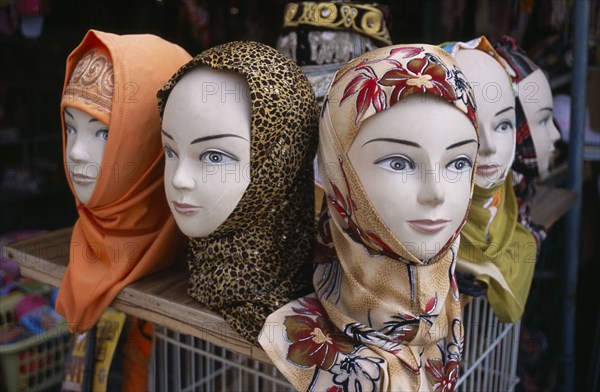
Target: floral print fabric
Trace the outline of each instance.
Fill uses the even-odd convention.
[[[371,51],[355,59],[339,70],[325,99],[320,121],[319,161],[328,165],[322,168],[328,208],[323,211],[318,227],[313,282],[315,293],[288,304],[269,316],[258,340],[279,369],[297,389],[305,391],[406,391],[421,390],[452,391],[458,379],[463,335],[460,301],[454,273],[460,228],[435,257],[422,261],[410,253],[387,227],[370,202],[347,157],[348,151],[362,123],[371,116],[390,107],[409,95],[423,93],[446,100],[467,116],[477,131],[474,102],[471,90],[463,75],[448,54],[439,48],[427,45],[399,45]]]

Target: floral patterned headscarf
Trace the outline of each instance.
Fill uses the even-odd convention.
[[[320,121],[319,162],[336,165],[323,171],[328,208],[323,214],[319,227],[316,266],[313,281],[316,292],[283,307],[268,318],[259,341],[272,360],[297,389],[310,391],[335,390],[451,390],[457,381],[462,349],[463,333],[459,295],[454,273],[460,227],[433,259],[421,260],[414,256],[390,230],[371,204],[348,158],[348,152],[363,122],[377,113],[388,109],[410,95],[422,93],[438,97],[452,104],[469,118],[476,134],[477,124],[472,90],[449,55],[438,47],[417,44],[392,46],[369,52],[355,59],[338,71],[324,103]]]

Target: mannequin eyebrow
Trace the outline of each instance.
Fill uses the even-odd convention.
[[[494,115],[495,116],[499,116],[501,114],[510,110],[514,110],[514,107],[511,106],[501,110]]]
[[[232,134],[220,134],[218,135],[214,135],[198,138],[193,140],[190,144],[193,144],[210,140],[219,138],[230,137],[234,137],[242,139],[248,141],[248,140],[238,135]],[[161,133],[171,140],[174,140],[173,136],[161,129]]]
[[[539,109],[538,112],[547,110],[548,111],[553,112],[553,108],[549,107],[546,107]]]
[[[248,141],[248,140],[238,135],[232,134],[220,134],[218,135],[214,135],[198,138],[193,140],[190,144],[193,144],[202,142],[219,138],[232,137],[234,137],[242,139]]]
[[[415,147],[420,148],[422,147],[418,144],[407,140],[390,138],[378,138],[365,142],[361,147],[361,148],[365,146],[367,144],[373,142],[379,141],[397,143]]]
[[[66,114],[73,119],[74,119],[74,117],[71,112],[67,109],[65,109],[65,114]],[[88,120],[88,123],[97,122],[101,121],[93,117]]]
[[[459,147],[463,145],[473,143],[477,143],[477,141],[473,139],[468,139],[470,140],[466,140],[459,142],[458,142],[447,147],[446,150],[448,150]]]

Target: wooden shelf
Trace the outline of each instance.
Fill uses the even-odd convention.
[[[147,277],[124,288],[112,305],[116,309],[166,327],[174,331],[194,336],[203,339],[232,351],[263,362],[271,363],[265,351],[249,343],[231,329],[219,315],[207,309],[187,295],[188,278],[187,265],[177,265],[169,269]],[[3,246],[3,256],[17,261],[21,267],[21,274],[30,278],[59,287],[66,269],[68,261],[72,228],[67,228]]]
[[[206,309],[187,295],[188,273],[186,265],[177,265],[169,269],[147,277],[124,288],[112,305],[116,309],[166,327],[174,331],[198,337],[237,353],[263,362],[271,363],[264,350],[249,343],[232,330],[219,315]],[[58,287],[63,279],[69,256],[72,228],[67,228],[3,246],[3,256],[18,261],[23,275]],[[535,222],[550,227],[573,205],[577,198],[576,194],[568,190],[546,186],[538,186],[532,209],[532,217]]]
[[[578,196],[576,192],[567,189],[554,187],[543,185],[536,185],[536,194],[531,203],[531,217],[533,222],[549,228],[553,225],[576,203]]]

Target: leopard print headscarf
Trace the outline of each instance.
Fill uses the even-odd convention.
[[[217,70],[232,70],[244,76],[249,86],[252,109],[251,120],[251,146],[250,183],[238,205],[224,223],[206,238],[190,238],[188,259],[190,272],[190,284],[188,294],[212,310],[220,313],[232,328],[252,343],[257,344],[257,336],[267,316],[280,307],[310,290],[314,241],[313,208],[314,204],[312,163],[316,152],[318,137],[318,116],[316,102],[310,84],[297,65],[272,48],[256,42],[232,42],[206,50],[197,56],[177,72],[158,94],[161,117],[169,94],[185,73],[196,66],[205,65]]]

